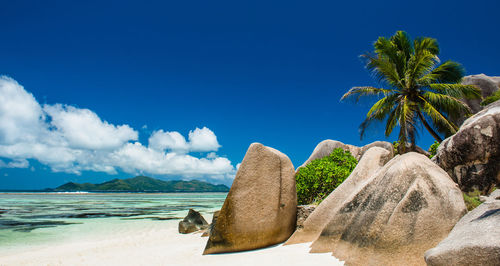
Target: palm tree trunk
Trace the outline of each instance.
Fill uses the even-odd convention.
[[[417,113],[424,126],[435,139],[437,142],[441,143],[443,140],[430,126],[426,121],[422,114],[420,110],[418,108]]]

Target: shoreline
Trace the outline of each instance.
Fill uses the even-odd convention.
[[[117,228],[103,234],[96,232],[82,238],[72,238],[54,243],[48,243],[37,245],[19,247],[0,253],[0,265],[4,266],[11,265],[236,265],[265,265],[272,264],[301,265],[325,263],[331,265],[344,265],[329,253],[317,254],[309,254],[310,243],[284,246],[280,244],[256,250],[221,254],[202,255],[207,239],[199,233],[188,234],[184,235],[177,232],[178,220],[161,222],[149,221],[136,222],[133,226]],[[207,214],[206,218],[211,219]]]

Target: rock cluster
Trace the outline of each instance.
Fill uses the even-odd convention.
[[[434,246],[445,237],[466,211],[461,192],[444,171],[423,155],[416,153],[407,153],[393,159],[349,195],[342,196],[344,199],[321,232],[319,237],[313,242],[311,252],[331,252],[336,257],[352,265],[419,265],[424,263],[422,254],[429,248]]]
[[[394,157],[392,144],[385,142],[376,142],[362,147],[358,147],[331,140],[322,141],[303,165],[328,155],[336,148],[347,150],[360,161],[349,177],[315,208],[311,206],[297,206],[294,168],[287,156],[274,149],[255,143],[249,147],[220,213],[214,216],[204,254],[231,252],[256,249],[286,241],[286,245],[312,241],[311,252],[331,252],[334,256],[350,265],[423,265],[426,261],[430,265],[498,265],[500,258],[500,189],[483,199],[484,203],[464,217],[467,211],[460,188],[465,190],[475,188],[490,190],[493,185],[499,184],[500,132],[500,102],[494,103],[467,120],[456,134],[443,142],[433,160],[422,154],[411,152]]]
[[[295,184],[294,168],[289,158],[281,152],[258,143],[253,143],[249,148],[241,164],[218,217],[210,232],[204,252],[206,254],[241,251],[265,247],[286,241],[295,229],[296,223],[297,199]]]

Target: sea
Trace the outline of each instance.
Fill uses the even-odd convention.
[[[156,194],[144,193],[87,193],[83,192],[71,193],[0,193],[0,256],[17,248],[31,248],[42,247],[46,243],[79,241],[86,238],[92,239],[98,236],[104,237],[118,233],[134,232],[133,228],[141,228],[149,226],[173,226],[187,215],[189,208],[193,209],[208,217],[221,208],[227,193],[160,193]]]

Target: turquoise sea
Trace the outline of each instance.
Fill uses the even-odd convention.
[[[70,241],[74,239],[83,239],[87,236],[99,234],[103,235],[120,230],[124,232],[129,232],[131,227],[142,227],[154,224],[154,226],[175,226],[179,220],[185,216],[190,208],[200,211],[205,217],[210,217],[213,212],[221,208],[227,193],[162,193],[156,194],[132,193],[0,193],[0,255],[10,249],[28,246],[42,246],[46,243],[60,241]]]

